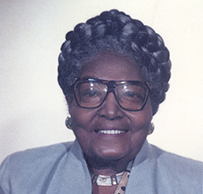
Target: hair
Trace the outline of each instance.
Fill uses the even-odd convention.
[[[59,56],[58,77],[58,82],[65,96],[73,98],[73,88],[72,86],[73,80],[79,76],[82,66],[85,65],[85,61],[87,61],[96,55],[102,52],[112,52],[120,55],[126,57],[126,56],[132,58],[141,68],[145,81],[149,82],[151,86],[150,93],[150,97],[153,114],[157,112],[160,103],[165,100],[165,94],[169,88],[169,84],[171,64],[169,57],[169,50],[165,47],[163,39],[150,27],[144,25],[141,21],[133,19],[124,13],[117,10],[111,10],[100,13],[100,15],[90,19],[85,23],[81,23],[75,26],[74,31],[69,31],[66,35],[66,40],[61,47],[61,52]]]

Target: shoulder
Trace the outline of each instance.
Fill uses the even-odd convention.
[[[135,159],[134,163],[129,180],[128,187],[133,191],[137,189],[141,193],[168,193],[166,194],[176,193],[181,194],[202,193],[203,169],[203,163],[198,161],[187,158],[165,151],[155,146],[150,144],[146,141],[143,146],[139,153]]]
[[[0,172],[1,178],[7,176],[23,175],[24,173],[33,174],[33,173],[41,170],[46,171],[50,168],[50,169],[57,164],[60,160],[62,158],[66,155],[68,155],[69,151],[72,146],[73,142],[68,142],[64,143],[61,143],[42,147],[29,149],[24,151],[17,152],[7,157],[1,165],[0,168]]]
[[[155,152],[157,157],[156,158],[157,171],[163,182],[168,183],[168,185],[174,185],[175,188],[180,188],[181,185],[185,185],[185,188],[196,190],[201,190],[202,188],[203,174],[203,163],[199,161],[188,158],[164,151],[159,148],[155,146],[151,145],[151,149]]]
[[[20,164],[23,162],[24,164],[28,162],[28,163],[32,161],[32,163],[44,162],[53,161],[58,158],[59,158],[65,154],[69,151],[73,142],[64,142],[66,143],[61,143],[47,146],[35,148],[28,149],[24,151],[17,152],[9,156],[4,160],[9,160],[11,165],[14,164]]]
[[[157,161],[161,164],[166,166],[170,166],[168,167],[173,168],[171,167],[181,169],[187,168],[188,170],[191,169],[191,170],[196,169],[202,170],[203,166],[203,163],[200,161],[199,161],[185,157],[172,153],[165,151],[161,149],[156,146],[150,144],[150,148],[156,155]]]
[[[0,167],[0,192],[1,188],[5,193],[10,193],[12,188],[13,192],[18,193],[30,193],[34,189],[40,190],[40,189],[44,188],[44,185],[49,183],[50,177],[54,176],[54,172],[59,168],[61,162],[69,157],[71,148],[73,144],[71,141],[66,143],[61,143],[53,145],[38,148],[30,149],[12,154],[6,158]]]

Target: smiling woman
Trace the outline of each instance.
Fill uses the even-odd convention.
[[[106,170],[113,174],[117,172],[122,172],[126,167],[130,160],[132,160],[137,154],[146,138],[152,117],[152,111],[149,99],[141,111],[132,110],[133,106],[128,110],[121,108],[115,98],[115,93],[109,91],[104,102],[95,108],[91,109],[81,108],[75,100],[70,102],[68,100],[70,114],[72,118],[72,128],[88,160],[93,161],[95,164],[100,166],[100,168],[91,164],[89,165],[93,168],[92,171],[98,174],[105,174]],[[84,65],[80,73],[79,77],[92,77],[105,80],[124,80],[143,81],[140,72],[140,67],[133,61],[127,58],[111,53],[99,54]],[[128,99],[127,104],[121,99],[121,103],[124,107],[128,107],[128,103],[135,100]],[[112,167],[108,167],[109,160],[115,161]],[[142,108],[146,101],[142,101],[144,102],[138,110]],[[132,92],[136,93],[136,89]],[[136,104],[137,100],[133,103]]]
[[[163,193],[189,194],[202,192],[202,163],[166,152],[146,142],[147,136],[153,132],[152,118],[157,113],[159,104],[165,100],[165,94],[169,87],[171,63],[169,57],[169,52],[160,36],[151,28],[123,13],[116,10],[104,12],[96,17],[92,18],[85,23],[78,24],[73,31],[67,32],[66,39],[61,48],[61,52],[59,56],[58,81],[66,98],[70,115],[66,120],[67,127],[72,129],[76,137],[75,142],[63,143],[41,148],[33,149],[11,155],[5,160],[0,169],[0,192],[8,194],[37,193],[57,194],[72,193],[97,194],[148,193],[152,194]]]

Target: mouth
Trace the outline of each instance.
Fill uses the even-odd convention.
[[[114,135],[122,134],[128,132],[128,130],[95,130],[96,133],[101,134]]]

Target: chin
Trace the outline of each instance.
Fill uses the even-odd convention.
[[[114,151],[104,151],[106,152],[101,152],[98,154],[96,154],[96,157],[102,160],[111,161],[119,160],[127,156],[126,155],[125,153],[122,153]]]

